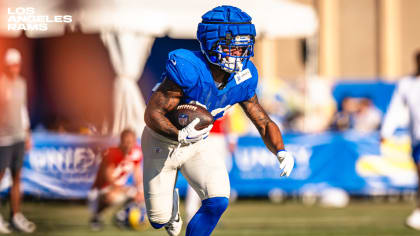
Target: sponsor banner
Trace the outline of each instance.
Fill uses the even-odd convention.
[[[260,137],[244,136],[239,138],[237,148],[233,155],[226,159],[229,166],[230,183],[232,190],[240,196],[266,196],[274,192],[279,192],[291,195],[301,195],[307,192],[317,194],[329,188],[340,188],[351,194],[372,195],[392,194],[415,190],[417,182],[414,166],[410,156],[410,145],[407,137],[400,137],[380,145],[378,134],[363,134],[352,132],[343,133],[326,133],[314,135],[292,134],[285,134],[284,139],[287,150],[293,152],[295,159],[295,167],[289,178],[280,177],[281,173],[277,159],[265,146]],[[85,198],[95,177],[101,158],[100,154],[105,148],[118,144],[116,139],[54,134],[48,133],[35,133],[33,137],[34,147],[26,157],[24,163],[22,181],[25,194],[48,198],[58,198],[62,199]],[[179,173],[177,185],[184,195],[188,181]],[[5,177],[0,186],[0,190],[5,193],[10,185],[10,178]]]
[[[34,147],[27,155],[24,161],[22,181],[24,193],[36,196],[42,197],[66,199],[75,198],[85,198],[94,180],[101,158],[101,152],[111,145],[115,145],[117,140],[109,138],[96,138],[87,136],[65,135],[61,135],[49,133],[36,133],[33,135]]]
[[[417,185],[417,179],[413,162],[410,156],[410,147],[408,138],[401,137],[383,144],[379,144],[379,137],[377,133],[369,134],[362,134],[350,131],[343,133],[326,133],[314,135],[284,135],[287,150],[293,152],[295,159],[295,167],[289,178],[280,177],[279,165],[275,156],[267,150],[260,137],[243,137],[239,139],[238,147],[233,156],[233,167],[230,173],[231,187],[241,196],[266,196],[272,191],[279,190],[290,195],[301,195],[308,191],[317,195],[328,188],[340,188],[351,194],[364,195],[393,194],[408,191],[414,191]]]

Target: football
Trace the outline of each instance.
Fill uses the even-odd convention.
[[[147,229],[149,224],[147,218],[146,209],[144,205],[138,205],[137,203],[133,202],[129,202],[126,204],[119,210],[114,214],[113,220],[116,225],[122,229],[129,229],[133,230],[142,231]]]
[[[173,111],[168,114],[169,119],[179,130],[185,127],[196,118],[200,118],[200,121],[195,127],[198,131],[205,128],[212,124],[214,120],[213,117],[209,111],[203,107],[199,105],[191,104],[183,104],[177,106]]]

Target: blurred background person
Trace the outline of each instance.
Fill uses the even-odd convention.
[[[381,132],[381,140],[382,142],[391,137],[398,127],[400,120],[402,116],[400,108],[405,105],[408,109],[409,115],[409,130],[411,139],[412,151],[412,157],[416,165],[417,174],[419,179],[418,183],[420,186],[420,50],[415,54],[416,71],[413,75],[402,78],[398,83],[397,87],[392,97],[391,103],[385,116]],[[410,227],[420,231],[420,189],[418,185],[417,194],[417,207],[406,220],[406,224]]]
[[[382,119],[382,112],[375,106],[370,98],[366,97],[364,98],[360,98],[358,102],[358,108],[356,114],[355,112],[354,121],[354,128],[356,131],[363,132],[363,133],[376,131],[379,129]]]
[[[97,231],[103,229],[103,223],[101,219],[101,213],[107,208],[111,206],[124,203],[126,200],[133,199],[136,203],[140,205],[144,203],[143,186],[141,164],[143,157],[141,149],[137,144],[136,135],[134,131],[130,129],[126,129],[121,132],[119,146],[109,148],[104,152],[102,161],[88,197],[90,210],[92,211],[92,216],[90,220],[90,225],[92,230]],[[130,187],[126,186],[127,180],[131,174],[133,174],[134,180],[134,186]]]
[[[338,131],[344,131],[350,129],[354,127],[354,123],[355,115],[358,110],[358,104],[357,99],[350,97],[347,96],[342,99],[341,104],[341,111],[337,111],[333,118],[332,125],[332,129]]]
[[[341,110],[337,111],[333,118],[331,126],[332,130],[339,131],[353,130],[364,133],[369,132],[377,131],[379,128],[382,121],[382,112],[373,104],[372,100],[368,97],[353,97],[345,96],[341,102]]]
[[[7,168],[10,169],[12,177],[12,186],[10,192],[10,201],[11,207],[10,218],[10,222],[13,228],[23,232],[30,233],[34,232],[36,228],[35,224],[25,218],[21,211],[21,190],[20,183],[21,171],[25,154],[31,147],[31,139],[29,119],[27,107],[27,92],[25,80],[20,74],[21,70],[21,55],[19,51],[13,48],[9,48],[6,52],[4,59],[5,67],[4,73],[0,76],[0,182],[3,177]],[[0,233],[10,233],[10,229],[4,219],[0,215]]]

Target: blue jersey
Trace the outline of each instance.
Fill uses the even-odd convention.
[[[228,108],[237,103],[248,100],[254,96],[258,80],[258,73],[256,68],[250,60],[241,72],[231,74],[225,87],[219,90],[214,81],[209,67],[206,61],[207,60],[200,51],[191,51],[183,49],[179,49],[169,53],[168,59],[163,77],[166,77],[182,88],[183,94],[181,104],[192,103],[199,103],[206,106],[207,110],[211,112],[215,119],[222,117],[224,113]]]

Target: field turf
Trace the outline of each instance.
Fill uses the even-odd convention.
[[[359,236],[372,235],[388,236],[401,235],[405,236],[414,235],[420,235],[420,232],[412,230],[404,226],[405,217],[411,212],[414,204],[405,202],[390,203],[382,202],[374,202],[370,200],[353,200],[348,207],[341,209],[328,209],[317,206],[309,207],[304,206],[300,203],[291,200],[282,204],[276,204],[263,200],[240,200],[230,205],[213,234],[215,236],[238,236],[242,235],[265,236],[283,235],[294,236],[319,236],[324,235],[339,236],[350,235]],[[121,230],[113,225],[110,221],[112,211],[107,212],[105,219],[109,220],[103,232],[90,232],[87,222],[89,217],[87,208],[79,202],[57,202],[32,200],[24,202],[24,213],[32,220],[37,223],[38,229],[34,235],[47,236],[83,236],[87,235],[116,236],[144,235],[149,236],[166,235],[163,229],[159,230],[148,230],[144,232],[129,231]],[[1,207],[1,211],[4,217],[9,208],[3,203]],[[15,233],[12,235],[27,235]]]

